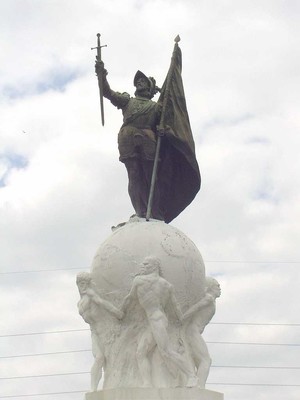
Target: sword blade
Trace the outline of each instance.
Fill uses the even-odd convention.
[[[99,90],[100,102],[100,106],[101,116],[102,126],[104,126],[104,110],[103,93],[103,89],[102,76],[102,72],[99,81]]]
[[[103,99],[103,95],[102,97],[100,93],[100,102],[101,116],[102,126],[104,126],[104,121],[105,123],[104,118],[104,110]]]
[[[99,75],[98,73],[98,81],[100,100],[100,104],[101,118],[102,126],[104,126],[104,111],[103,92],[103,69],[102,67]],[[97,48],[97,54],[96,58],[98,62],[101,62],[102,61],[101,56],[101,49],[102,47],[106,47],[106,45],[102,46],[101,47],[100,38],[100,33],[97,33],[97,45],[96,50]]]

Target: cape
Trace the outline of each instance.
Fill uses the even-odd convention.
[[[193,200],[200,188],[201,184],[201,179],[200,172],[195,153],[195,147],[187,109],[182,78],[182,54],[177,42],[174,49],[170,68],[162,88],[158,102],[162,104],[163,114],[161,123],[164,128],[165,135],[162,139],[161,156],[160,154],[161,164],[159,174],[161,203],[164,209],[165,222],[169,223],[183,211]]]

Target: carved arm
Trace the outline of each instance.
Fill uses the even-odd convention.
[[[135,297],[136,293],[136,289],[137,285],[136,286],[136,281],[134,280],[130,291],[126,297],[125,297],[121,306],[121,310],[124,314],[126,311],[126,310],[134,297]]]
[[[184,320],[188,318],[208,305],[213,302],[214,302],[214,298],[209,294],[206,294],[199,302],[192,306],[184,313],[183,318]]]
[[[115,316],[119,319],[122,319],[124,314],[121,310],[117,309],[112,303],[104,299],[99,296],[92,290],[90,290],[89,293],[90,296],[92,301],[96,303],[97,305],[102,306],[109,312]]]
[[[175,291],[173,286],[171,286],[170,291],[171,299],[173,307],[177,317],[181,323],[183,320],[183,314],[179,304],[177,300],[175,295]]]

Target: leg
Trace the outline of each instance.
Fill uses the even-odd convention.
[[[211,359],[208,350],[207,346],[202,336],[195,326],[190,326],[188,330],[187,329],[187,334],[189,346],[192,352],[192,356],[195,362],[197,370],[197,376],[199,380],[198,384],[200,388],[205,388],[205,384],[208,376],[211,364]]]
[[[91,369],[91,390],[96,392],[100,381],[102,377],[102,369],[104,362],[104,357],[100,344],[99,345],[97,334],[94,332],[92,332],[92,351],[94,358],[94,363]]]
[[[171,374],[172,374],[175,378],[180,370],[188,379],[187,386],[192,387],[197,385],[198,380],[192,367],[186,362],[185,358],[178,353],[173,350],[170,345],[169,336],[167,332],[167,320],[162,317],[151,322],[150,324],[153,334],[154,338],[156,342],[160,353],[167,365]]]
[[[200,361],[198,365],[197,374],[197,375],[199,379],[199,385],[201,388],[205,388],[205,384],[208,377],[211,364],[212,361],[209,354],[207,346],[204,340],[201,335],[199,335],[197,341],[197,346],[195,347],[195,351],[196,351]]]
[[[131,201],[136,213],[140,217],[145,217],[145,212],[143,202],[142,200],[143,186],[140,161],[136,158],[128,158],[125,163],[128,175],[128,191]]]
[[[149,360],[148,355],[155,345],[155,342],[152,334],[150,330],[146,330],[148,331],[144,332],[140,340],[139,339],[136,355],[139,371],[141,375],[143,382],[143,386],[148,387],[152,387],[151,372],[151,365]]]

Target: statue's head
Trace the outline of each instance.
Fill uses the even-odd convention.
[[[148,256],[142,262],[139,274],[146,275],[157,271],[160,276],[162,275],[161,267],[161,263],[159,259],[160,258],[158,258],[154,256]]]
[[[91,282],[92,278],[91,279],[91,274],[88,272],[82,272],[78,274],[77,273],[76,281],[79,291],[81,294],[85,293]]]
[[[135,95],[139,95],[143,97],[146,97],[150,99],[159,91],[158,87],[156,86],[156,82],[154,78],[152,77],[148,77],[142,72],[138,70],[134,78],[134,85],[136,88]]]
[[[221,293],[221,290],[219,282],[215,279],[211,277],[206,277],[206,292],[209,292],[214,298],[220,297]]]

